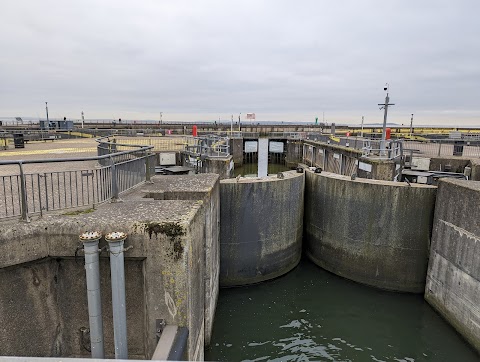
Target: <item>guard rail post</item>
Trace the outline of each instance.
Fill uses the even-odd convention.
[[[25,177],[22,162],[19,162],[20,180],[21,186],[20,184],[21,210],[21,217],[23,221],[29,222],[28,209],[27,199]]]
[[[145,158],[146,176],[146,182],[149,183],[151,182],[151,178],[150,163],[150,155],[148,151],[149,150],[145,150]]]
[[[112,202],[114,202],[118,201],[119,196],[117,180],[117,172],[115,163],[112,157],[110,156],[111,179],[112,195]]]

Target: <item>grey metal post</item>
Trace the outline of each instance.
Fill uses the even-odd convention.
[[[114,161],[112,157],[110,157],[111,178],[112,194],[112,201],[117,201],[119,196],[117,181],[117,177],[116,166]]]
[[[387,116],[389,101],[389,97],[388,92],[385,99],[384,110],[384,118],[383,123],[382,136],[380,149],[381,153],[380,153],[383,157],[385,154],[386,144],[386,132]]]
[[[115,356],[116,359],[128,359],[127,331],[126,310],[125,285],[124,260],[124,242],[127,237],[127,234],[122,232],[113,232],[106,235],[105,238],[109,245],[111,273],[112,299],[113,318],[114,330]]]
[[[382,137],[380,147],[380,154],[381,156],[385,156],[386,152],[385,153],[386,147],[386,128],[387,120],[388,106],[391,105],[395,105],[393,104],[389,104],[389,96],[388,89],[389,87],[388,82],[383,89],[387,92],[386,94],[385,103],[383,104],[377,104],[384,108],[384,116],[382,133]]]
[[[362,116],[361,127],[361,137],[363,137],[364,123],[364,116]]]
[[[147,150],[146,152],[145,150],[145,157],[146,175],[146,181],[147,183],[151,182],[150,162],[150,155]]]
[[[411,114],[411,118],[410,131],[410,136],[413,136],[413,118],[414,114]]]
[[[98,232],[86,232],[78,237],[83,242],[84,248],[87,291],[88,307],[92,358],[104,359],[103,327],[101,301],[101,299],[99,265],[99,252],[98,245],[102,234]]]
[[[440,139],[439,143],[438,152],[438,158],[441,154],[441,149],[442,143]]]
[[[22,162],[19,162],[20,180],[21,186],[20,184],[21,202],[21,214],[22,220],[29,222],[30,221],[28,215],[28,208],[26,191],[25,182],[25,177],[23,169],[23,165]]]

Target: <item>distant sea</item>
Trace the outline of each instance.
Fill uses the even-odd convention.
[[[452,123],[443,121],[444,122],[433,122],[422,124],[416,124],[414,121],[414,127],[432,127],[447,128],[464,127],[480,129],[480,121],[472,125],[470,121],[463,124],[459,122]],[[245,126],[253,124],[262,124],[260,125],[276,124],[293,125],[291,124],[315,125],[315,122],[303,121],[287,121],[265,120],[242,120],[241,124]],[[174,124],[183,123],[187,125],[196,124],[203,124],[207,123],[228,125],[232,124],[230,120],[165,120],[161,123],[166,125],[172,123]],[[137,123],[144,124],[159,124],[159,120],[143,119],[136,120],[130,119],[122,119],[122,124],[133,124]],[[326,127],[330,127],[332,123],[334,123],[338,126],[352,126],[357,127],[361,125],[357,120],[356,122],[325,122]],[[10,125],[21,124],[15,117],[0,117],[0,121],[4,124]],[[86,119],[85,123],[103,123],[107,124],[115,122],[112,119]],[[39,117],[22,117],[23,124],[38,124],[39,120]],[[387,123],[387,127],[408,127],[411,125],[404,123],[402,124],[393,122],[391,123]],[[383,123],[379,122],[374,123],[364,123],[364,128],[378,127],[382,127]],[[81,119],[67,119],[76,122],[81,122]],[[50,120],[55,121],[62,120],[55,118],[50,118]],[[233,124],[238,126],[238,120],[234,120]],[[116,124],[120,124],[118,120],[115,120]],[[46,119],[44,118],[40,118],[41,121]]]

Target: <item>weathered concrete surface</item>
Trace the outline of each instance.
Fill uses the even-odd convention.
[[[166,176],[155,176],[153,184],[146,184],[124,197],[129,199],[150,198],[157,200],[200,200],[204,203],[205,211],[205,283],[205,345],[209,345],[212,331],[215,311],[218,298],[219,288],[220,254],[220,247],[219,243],[220,231],[220,195],[219,176],[215,174],[203,174],[194,176],[190,175]]]
[[[78,264],[73,260],[78,243],[78,235],[86,230],[98,230],[104,233],[119,230],[129,233],[126,246],[133,246],[126,254],[127,276],[127,318],[129,345],[129,356],[133,358],[150,358],[156,346],[155,325],[156,319],[166,319],[166,323],[189,327],[188,357],[192,360],[202,360],[206,325],[208,318],[210,325],[218,291],[218,279],[213,276],[206,278],[206,250],[210,249],[210,260],[215,259],[215,234],[219,232],[212,221],[211,230],[206,226],[208,212],[213,221],[211,197],[219,194],[217,176],[210,175],[211,189],[202,200],[156,200],[133,197],[119,203],[102,205],[94,212],[72,216],[50,214],[30,223],[4,222],[0,223],[0,284],[5,285],[19,285],[21,288],[5,288],[0,295],[0,324],[9,328],[0,328],[0,354],[46,356],[58,355],[67,356],[87,356],[88,352],[81,346],[80,329],[88,326],[88,321],[83,262],[81,255]],[[102,292],[107,354],[113,355],[113,335],[110,308],[111,293],[109,283],[108,260],[102,258]],[[210,318],[205,317],[207,300],[210,305]],[[206,297],[206,283],[210,289],[210,296]],[[210,270],[215,271],[215,262],[211,261]]]
[[[287,147],[285,159],[286,166],[290,168],[296,167],[298,164],[302,162],[303,148],[303,142],[301,141],[288,140],[286,146]]]
[[[277,277],[287,272],[297,265],[300,259],[303,226],[304,192],[304,173],[299,174],[294,171],[283,172],[284,180],[273,176],[262,178],[249,178],[222,180],[220,184],[221,215],[220,258],[220,286],[234,286],[254,283]]]
[[[226,157],[208,157],[202,161],[201,173],[212,173],[220,175],[220,179],[227,179],[232,177],[233,173],[234,165],[232,156]]]
[[[436,171],[447,171],[452,172],[463,173],[466,166],[470,163],[470,159],[468,158],[456,157],[453,156],[449,157],[430,157],[430,165],[429,170]]]
[[[474,158],[476,159],[471,159],[469,165],[467,166],[470,166],[472,170],[471,171],[471,180],[478,181],[480,181],[480,158]]]
[[[403,183],[359,179],[353,180],[349,177],[323,172],[319,175],[306,170],[305,205],[305,243],[306,255],[318,265],[336,274],[358,282],[384,289],[420,293],[424,291],[429,246],[435,199],[436,187],[415,185],[409,186]]]
[[[390,160],[381,160],[369,158],[363,158],[361,151],[354,148],[308,140],[304,142],[303,162],[311,166],[321,167],[325,171],[337,174],[350,176],[354,174],[361,178],[389,181],[394,179],[396,172],[396,166],[394,162]],[[357,166],[357,161],[362,163]]]
[[[230,153],[233,157],[233,160],[236,167],[239,167],[243,165],[243,151],[244,145],[243,143],[244,139],[242,138],[230,138]]]
[[[480,352],[480,222],[480,182],[442,179],[439,184],[436,205],[428,270],[425,292],[425,299],[443,316]]]

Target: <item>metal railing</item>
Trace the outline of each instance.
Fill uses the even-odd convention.
[[[187,145],[196,145],[195,137],[191,136],[165,136],[163,137],[143,137],[131,138],[127,139],[122,137],[116,137],[117,141],[127,145],[132,145],[153,146],[152,151],[180,151],[184,150]]]
[[[185,145],[185,153],[193,157],[228,157],[230,154],[229,138],[225,137],[221,137],[214,135],[206,135],[208,136],[197,137],[193,140],[196,142],[192,145]]]
[[[16,160],[0,161],[0,219],[20,216],[22,220],[28,221],[31,215],[51,211],[98,205],[109,200],[117,200],[120,194],[139,184],[149,180],[154,171],[154,164],[150,150],[154,147],[139,145],[127,145],[114,142],[108,139],[98,139],[98,156],[90,157],[46,159]],[[18,166],[18,171],[12,173],[12,166]]]
[[[403,158],[403,146],[402,141],[398,141],[388,140],[385,143],[385,149],[381,149],[381,142],[376,140],[364,140],[362,148],[362,157],[366,158],[384,160],[397,160]]]
[[[480,157],[480,146],[479,142],[472,139],[464,139],[460,140],[448,139],[436,139],[429,142],[404,141],[404,148],[412,151],[414,155],[437,157],[459,156],[470,157]]]

